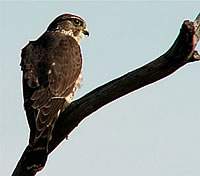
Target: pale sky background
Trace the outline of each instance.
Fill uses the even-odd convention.
[[[185,19],[193,20],[200,11],[200,2],[177,2],[173,1],[165,2],[113,2],[55,2],[49,1],[37,2],[4,2],[0,1],[0,57],[1,61],[0,76],[1,83],[0,104],[0,140],[0,176],[10,176],[28,142],[29,130],[23,108],[21,73],[19,65],[21,49],[26,45],[29,40],[35,40],[44,32],[51,21],[58,15],[69,12],[79,15],[86,20],[91,36],[80,43],[84,61],[83,65],[84,81],[81,89],[76,95],[76,99],[100,85],[139,67],[151,61],[167,51],[178,35],[181,25]],[[46,167],[37,175],[44,176],[66,175],[73,176],[140,176],[200,176],[200,63],[192,63],[183,67],[174,74],[160,81],[145,87],[113,102],[94,113],[82,122],[71,134],[68,141],[64,141],[49,157]]]

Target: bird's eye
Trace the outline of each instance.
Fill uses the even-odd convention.
[[[82,26],[83,25],[82,21],[81,21],[78,19],[73,19],[71,20],[74,25],[78,26]]]

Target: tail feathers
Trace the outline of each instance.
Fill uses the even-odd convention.
[[[43,166],[44,167],[47,160],[48,154],[46,150],[42,149],[32,149],[32,151],[31,149],[27,155],[26,162],[26,166],[28,170],[33,170],[37,172],[41,170],[42,170]]]
[[[36,171],[37,172],[41,170],[44,167],[47,160],[48,154],[48,148],[49,142],[51,137],[50,136],[51,129],[47,128],[42,135],[39,136],[41,137],[37,137],[35,138],[33,143],[28,146],[30,146],[30,150],[27,156],[27,166],[26,166],[28,170],[32,169]]]

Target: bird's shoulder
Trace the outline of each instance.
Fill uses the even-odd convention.
[[[22,60],[25,59],[29,60],[27,61],[34,60],[34,62],[38,61],[44,57],[48,57],[53,55],[57,55],[59,53],[61,56],[62,54],[65,55],[69,53],[70,52],[74,52],[75,50],[77,55],[77,52],[81,52],[80,49],[80,47],[76,40],[72,37],[70,36],[66,36],[65,34],[57,32],[45,32],[44,34],[40,36],[37,40],[33,41],[29,41],[29,43],[22,49],[22,53],[21,54]]]
[[[77,75],[78,73],[72,71],[75,67],[79,73],[80,72],[82,62],[82,58],[80,48],[74,38],[65,35],[61,33],[55,32],[46,32],[40,37],[36,41],[31,41],[22,49],[21,60],[21,68],[24,73],[24,79],[28,79],[29,87],[36,87],[40,85],[46,84],[46,83],[50,78],[54,81],[59,77],[61,70],[65,75],[70,75],[70,78],[73,74]],[[66,77],[62,79],[67,79],[67,76]]]

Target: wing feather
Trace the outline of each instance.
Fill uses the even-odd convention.
[[[32,108],[37,110],[37,116],[27,118],[35,118],[35,129],[38,131],[32,134],[36,134],[35,139],[42,135],[46,128],[52,125],[53,126],[58,115],[58,114],[62,109],[65,101],[65,97],[69,96],[70,93],[73,92],[74,86],[81,72],[82,62],[82,58],[80,48],[77,42],[72,37],[59,33],[44,33],[39,39],[34,42],[30,42],[22,51],[22,58],[21,65],[23,72],[23,76],[24,82],[29,86],[24,86],[24,100],[25,102],[29,101]],[[27,112],[30,108],[30,107],[25,109]],[[32,125],[29,124],[31,128]]]

